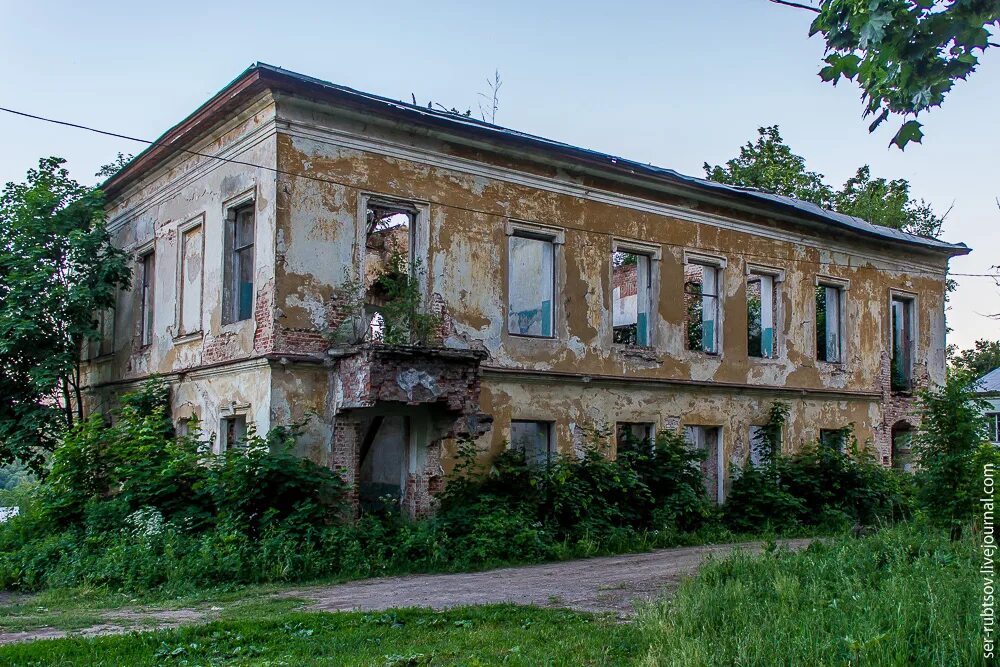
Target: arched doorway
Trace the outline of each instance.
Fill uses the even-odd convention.
[[[910,472],[913,466],[912,445],[913,427],[908,423],[904,421],[899,421],[893,426],[891,431],[892,449],[892,468]]]

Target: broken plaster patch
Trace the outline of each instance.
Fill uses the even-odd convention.
[[[413,392],[418,387],[425,387],[434,397],[438,397],[441,393],[433,377],[427,372],[409,368],[398,373],[396,378],[398,386],[405,392],[409,401],[414,401]]]

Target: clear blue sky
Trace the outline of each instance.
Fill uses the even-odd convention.
[[[256,60],[398,99],[434,100],[449,107],[476,108],[486,78],[498,67],[504,80],[498,124],[701,176],[703,162],[724,162],[763,125],[777,123],[791,147],[838,186],[865,162],[880,176],[909,178],[915,192],[942,211],[955,203],[944,228],[946,240],[967,242],[976,252],[952,263],[955,272],[981,273],[1000,261],[1000,213],[994,200],[1000,193],[1000,135],[996,122],[1000,99],[1000,48],[989,54],[972,80],[958,85],[943,107],[925,118],[925,145],[913,145],[904,153],[887,147],[891,129],[869,136],[855,87],[823,85],[816,76],[823,48],[819,38],[807,39],[810,14],[759,0],[715,0],[711,2],[526,2],[140,3],[0,2],[0,105],[152,139],[185,116]],[[0,181],[19,180],[41,155],[63,155],[77,180],[94,181],[92,174],[118,152],[135,153],[142,146],[0,114]],[[951,341],[965,347],[977,338],[1000,339],[1000,323],[982,314],[1000,312],[1000,289],[986,278],[961,278],[949,312]]]

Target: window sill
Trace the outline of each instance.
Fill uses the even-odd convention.
[[[559,339],[554,336],[546,336],[538,335],[522,334],[507,332],[508,337],[516,339],[532,340],[549,341],[555,341]]]
[[[202,339],[204,335],[202,331],[197,331],[195,332],[180,334],[173,337],[174,344],[182,344]]]
[[[747,355],[751,363],[766,364],[764,365],[773,364],[781,364],[786,361],[783,357],[779,356],[775,357],[760,357]]]

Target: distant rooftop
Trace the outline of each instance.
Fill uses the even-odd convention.
[[[1000,393],[1000,368],[996,368],[979,379],[976,384],[976,390],[980,393]]]
[[[715,182],[682,174],[677,171],[575,146],[492,124],[461,114],[451,113],[371,94],[267,64],[258,62],[250,67],[192,114],[169,130],[121,171],[105,183],[105,188],[112,196],[143,170],[143,165],[151,166],[192,140],[193,130],[204,117],[230,109],[240,94],[248,95],[268,87],[314,97],[329,104],[388,117],[399,122],[407,122],[501,145],[514,146],[604,172],[610,177],[616,176],[640,177],[646,180],[702,193],[706,195],[811,220],[829,223],[833,231],[840,230],[954,256],[967,254],[971,250],[963,243],[956,244],[912,234],[825,209],[817,205],[790,197]]]

